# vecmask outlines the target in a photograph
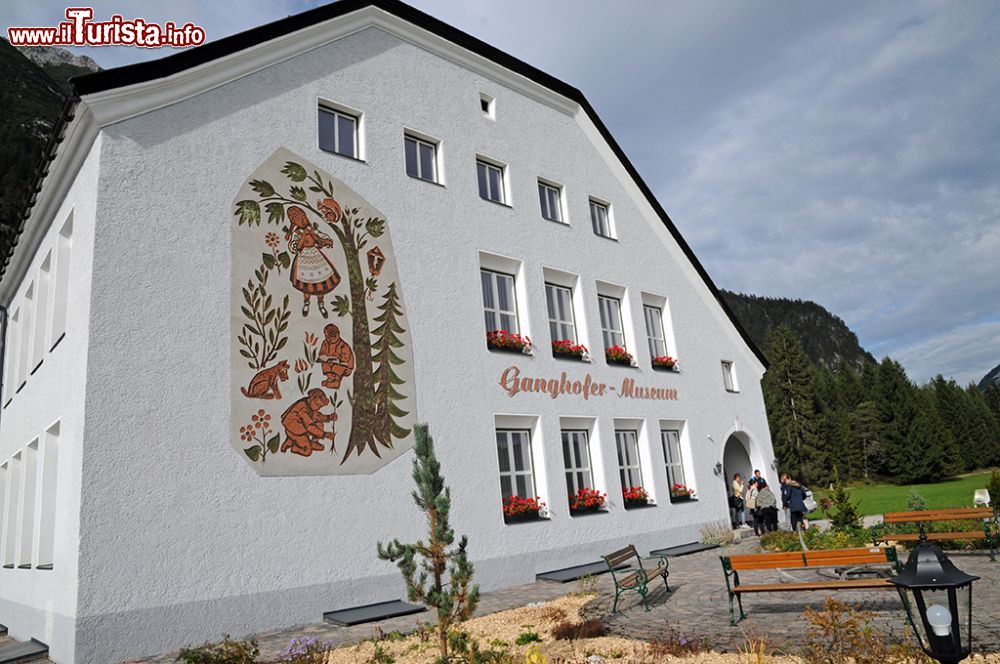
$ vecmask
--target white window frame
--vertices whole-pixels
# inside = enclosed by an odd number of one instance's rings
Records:
[[[723,374],[724,384],[726,391],[731,393],[735,393],[739,392],[738,382],[737,381],[734,362],[729,360],[722,360],[721,365]]]
[[[595,489],[594,484],[593,466],[590,454],[590,432],[585,429],[562,429],[561,434],[565,477],[568,499],[572,499],[580,489],[585,488]],[[575,445],[579,444],[582,437],[582,453]],[[572,453],[581,458],[579,466]],[[585,479],[582,484],[578,475],[584,475]]]
[[[539,196],[540,212],[543,219],[563,224],[566,224],[563,203],[563,188],[559,185],[539,178],[537,182]],[[554,209],[555,214],[552,213]]]
[[[507,192],[507,169],[506,165],[500,163],[477,155],[476,161],[477,183],[480,198],[484,200],[502,205],[509,206]],[[497,172],[497,184],[499,191],[492,191],[492,186],[489,174],[491,170]],[[481,168],[486,170],[486,195],[484,195],[483,187],[483,183],[480,179],[480,170]],[[493,198],[491,194],[498,194],[498,198]]]
[[[537,497],[533,466],[533,455],[531,439],[531,431],[527,429],[496,429],[496,441],[498,457],[498,468],[500,480],[501,497],[504,501],[512,495],[516,495],[522,498],[532,498]],[[518,488],[518,478],[525,478],[527,486],[527,492],[524,496],[518,493],[504,494],[503,481],[505,477],[509,480],[512,489],[516,492]],[[516,444],[526,445],[526,450],[521,451],[522,459],[527,459],[527,468],[522,470],[516,470],[516,455],[514,449]],[[503,471],[500,463],[501,447],[500,449],[501,437],[505,437],[508,466],[508,471]],[[515,435],[523,440],[515,441]]]
[[[604,201],[591,197],[589,201],[590,216],[594,233],[598,236],[610,239],[615,239],[614,229],[612,219],[611,205]],[[603,227],[600,223],[601,211],[603,211]],[[601,232],[602,230],[607,232]]]
[[[605,350],[617,345],[627,350],[621,299],[606,295],[599,294],[598,299],[602,336],[602,341]],[[612,314],[617,315],[617,330],[613,326],[614,322]],[[615,339],[620,337],[620,343]],[[608,343],[610,339],[613,343]]]
[[[663,316],[662,309],[653,305],[643,304],[643,310],[648,344],[651,358],[669,355],[663,322]],[[651,329],[651,326],[659,329]],[[658,330],[659,336],[655,336]]]
[[[661,428],[660,434],[668,486],[668,490],[672,490],[674,484],[682,484],[687,486],[685,476],[681,432],[676,429],[667,429]],[[668,439],[672,436],[675,437],[677,454],[680,458],[674,459]]]
[[[359,111],[325,100],[319,99],[317,106],[317,146],[325,153],[332,154],[359,161],[364,161],[363,146],[363,114]],[[334,145],[332,150],[323,147],[320,134],[319,116],[323,112],[334,115]],[[354,129],[352,133],[353,143],[353,154],[346,154],[340,150],[340,122],[341,118],[352,120],[354,124]]]
[[[480,267],[482,294],[482,302],[484,314],[484,323],[487,328],[486,333],[496,330],[505,329],[502,325],[502,316],[513,316],[514,329],[506,331],[512,334],[520,334],[520,323],[518,313],[516,287],[517,289],[517,280],[515,275],[487,268]],[[500,309],[499,286],[499,281],[502,277],[510,280],[510,310]],[[488,283],[491,290],[490,295],[493,301],[493,306],[488,305],[486,289]],[[492,327],[487,321],[487,316],[499,325]]]
[[[404,170],[409,177],[434,184],[441,184],[440,142],[407,130],[404,134]],[[432,153],[431,166],[433,172],[430,178],[424,177],[423,168],[420,152],[422,148],[430,148]],[[407,158],[407,142],[415,143],[416,174],[410,173]]]
[[[634,487],[644,487],[639,450],[639,432],[634,429],[615,429],[615,437],[619,476],[623,493]]]
[[[550,335],[552,342],[568,339],[574,344],[578,344],[573,299],[573,289],[546,281],[545,285],[546,301]],[[568,310],[568,320],[559,317],[558,304],[563,304]],[[568,328],[569,336],[562,336],[555,334],[555,327],[561,332]],[[560,303],[552,298],[557,294],[564,297],[565,301]]]

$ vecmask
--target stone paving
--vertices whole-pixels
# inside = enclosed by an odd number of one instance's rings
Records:
[[[827,596],[833,595],[839,600],[873,613],[873,622],[889,634],[902,635],[903,607],[894,591],[874,591],[779,593],[757,594],[744,598],[744,608],[749,617],[737,627],[730,627],[727,595],[719,556],[722,551],[718,549],[670,559],[670,592],[659,583],[650,596],[650,611],[644,611],[637,594],[629,593],[619,602],[619,614],[611,614],[613,586],[609,575],[593,577],[597,596],[585,609],[586,615],[603,619],[611,633],[648,641],[679,636],[689,639],[704,638],[718,651],[735,651],[745,643],[746,634],[765,637],[772,648],[795,654],[808,625],[802,612],[808,607],[819,608]],[[992,563],[984,552],[948,552],[960,569],[981,577],[974,587],[974,644],[978,652],[1000,652],[1000,562]],[[313,637],[339,645],[351,644],[373,637],[375,624],[341,627],[325,624],[314,624],[257,635],[263,658],[275,657],[294,637]],[[579,589],[576,583],[562,584],[539,582],[533,584],[484,593],[477,616],[556,598]],[[382,621],[378,627],[385,633],[395,630],[406,632],[434,618],[429,612]],[[757,552],[759,548],[754,538],[744,535],[746,541],[724,550],[730,554]],[[778,580],[772,571],[756,572],[762,582]],[[164,655],[145,661],[158,664],[174,661],[173,655]]]

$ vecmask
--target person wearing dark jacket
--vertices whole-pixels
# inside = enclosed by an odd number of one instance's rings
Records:
[[[807,510],[805,505],[806,493],[806,488],[787,475],[785,486],[783,493],[787,493],[787,501],[792,531],[796,531],[802,526],[804,515]]]
[[[773,532],[777,530],[777,499],[764,478],[757,479],[758,492],[757,497],[757,511],[761,518],[761,535],[765,532]]]

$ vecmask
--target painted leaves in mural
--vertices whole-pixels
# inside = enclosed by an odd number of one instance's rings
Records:
[[[412,355],[394,254],[385,217],[346,185],[285,149],[280,149],[255,171],[234,200],[232,298],[233,411],[240,453],[263,475],[371,473],[412,446],[411,434],[414,418]]]

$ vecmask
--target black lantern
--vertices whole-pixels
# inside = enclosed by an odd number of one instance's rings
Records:
[[[971,600],[972,582],[980,579],[956,568],[939,547],[928,541],[922,527],[920,541],[910,555],[901,573],[891,580],[897,587],[909,620],[924,651],[937,661],[948,664],[957,663],[971,654]]]

